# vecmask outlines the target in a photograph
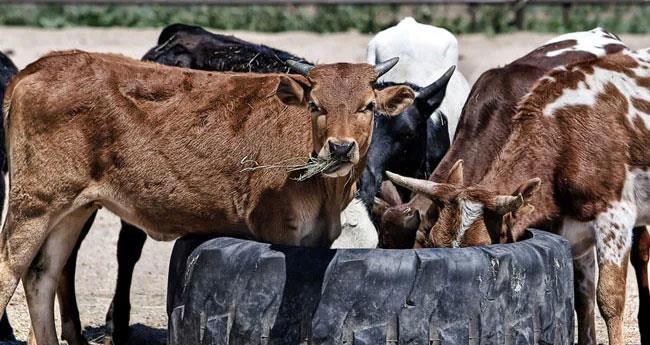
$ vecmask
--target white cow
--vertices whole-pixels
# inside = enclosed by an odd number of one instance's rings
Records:
[[[411,17],[406,17],[395,26],[382,31],[375,35],[368,45],[367,63],[375,64],[379,61],[383,61],[388,57],[400,57],[399,63],[390,71],[382,77],[381,81],[402,82],[408,82],[421,86],[426,86],[437,80],[450,66],[458,64],[458,43],[454,35],[445,29],[429,25],[421,24]],[[463,75],[457,69],[449,83],[444,101],[441,106],[436,112],[441,112],[447,117],[450,136],[452,140],[456,129],[461,112],[470,90],[470,86]]]

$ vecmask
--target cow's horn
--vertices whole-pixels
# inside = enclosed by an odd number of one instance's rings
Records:
[[[300,74],[304,76],[308,76],[307,75],[312,68],[314,68],[314,66],[309,64],[300,62],[293,60],[287,60],[286,63],[291,69]]]
[[[387,72],[392,68],[398,63],[399,59],[398,57],[395,57],[388,60],[382,62],[376,65],[375,66],[375,70],[377,74],[378,78],[380,77]]]
[[[417,193],[423,193],[432,196],[438,184],[432,181],[425,180],[406,177],[387,171],[386,174],[389,179],[394,183],[398,185],[406,188]]]

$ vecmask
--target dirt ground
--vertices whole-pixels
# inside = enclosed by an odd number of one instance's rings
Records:
[[[74,48],[83,50],[120,53],[139,59],[156,41],[160,29],[99,29],[79,28],[58,30],[0,27],[0,50],[7,52],[20,69],[48,51]],[[77,295],[83,324],[89,339],[99,340],[106,311],[112,297],[116,274],[116,261],[115,257],[119,220],[116,216],[101,210],[91,231],[81,248],[77,271]],[[159,242],[148,240],[141,259],[136,268],[132,291],[132,310],[131,323],[135,325],[136,344],[159,344],[165,342],[165,332],[167,320],[165,311],[166,283],[169,256],[173,243]],[[371,37],[354,32],[322,35],[300,32],[269,34],[246,32],[231,32],[241,38],[286,50],[315,62],[355,61],[360,62],[365,61],[366,45]],[[491,37],[483,35],[467,35],[459,37],[461,57],[459,67],[471,84],[487,69],[502,65],[522,55],[550,39],[554,35],[527,33],[517,33]],[[627,343],[639,344],[638,328],[636,323],[637,305],[637,292],[634,274],[630,271],[628,282],[625,322],[625,338]],[[8,309],[11,320],[19,338],[25,340],[29,327],[29,320],[22,287],[19,287]],[[633,48],[650,47],[650,36],[623,35],[623,40]],[[599,317],[598,332],[598,343],[607,343],[605,326]]]

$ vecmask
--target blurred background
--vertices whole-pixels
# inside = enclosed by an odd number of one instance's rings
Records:
[[[0,25],[12,25],[57,28],[76,26],[109,27],[116,26],[141,28],[162,26],[172,22],[181,22],[225,30],[246,30],[268,32],[293,31],[306,31],[326,33],[354,30],[364,33],[373,33],[393,25],[405,16],[413,16],[417,21],[444,27],[456,34],[473,33],[477,32],[495,34],[524,30],[555,33],[585,30],[601,25],[616,33],[646,33],[650,31],[650,8],[644,0],[604,0],[572,1],[550,0],[537,1],[489,0],[412,0],[408,1],[390,0],[273,0],[269,1],[259,0],[108,0],[93,1],[85,0],[0,0]]]

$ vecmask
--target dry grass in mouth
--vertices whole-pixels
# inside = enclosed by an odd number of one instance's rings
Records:
[[[291,179],[301,182],[320,174],[340,163],[330,156],[324,158],[318,156],[314,157],[312,156],[308,157],[307,162],[302,164],[292,163],[295,162],[303,161],[303,158],[292,158],[269,165],[259,165],[259,163],[245,156],[240,163],[241,165],[253,163],[253,166],[244,168],[239,171],[244,172],[248,172],[263,169],[281,169],[287,172],[291,172],[304,171],[299,176]]]

